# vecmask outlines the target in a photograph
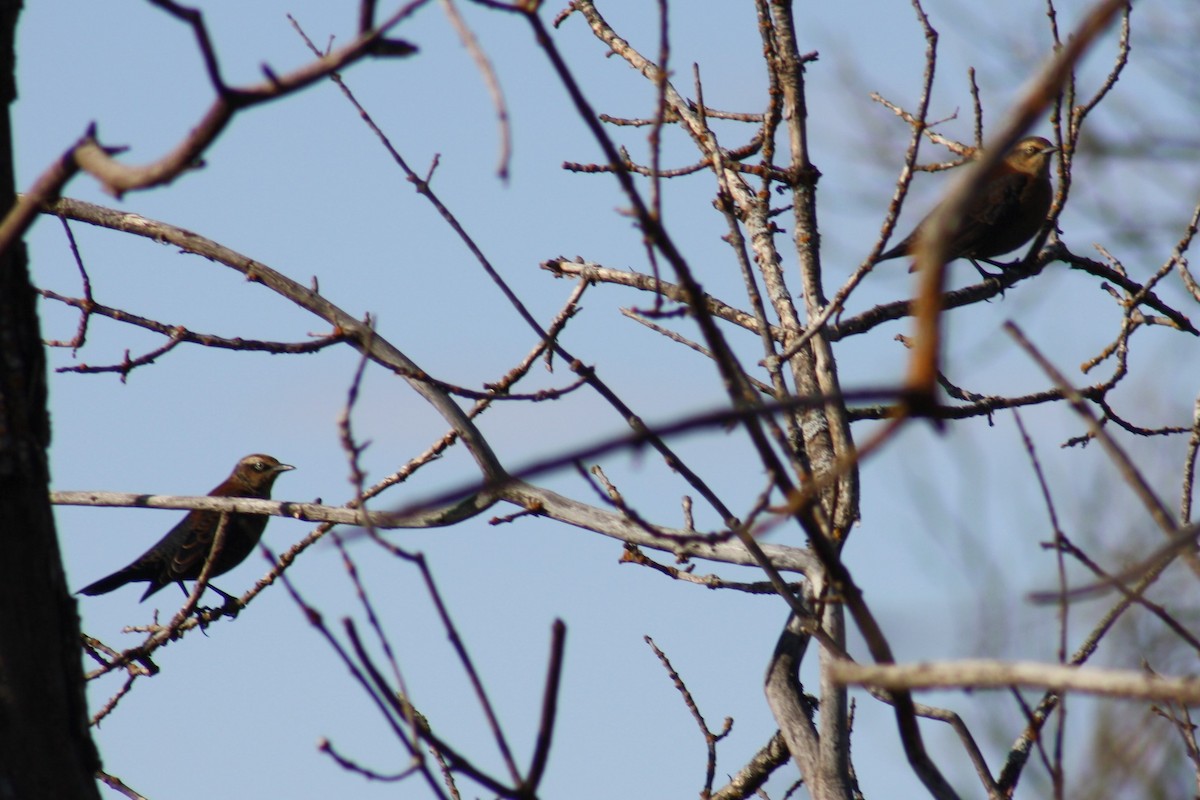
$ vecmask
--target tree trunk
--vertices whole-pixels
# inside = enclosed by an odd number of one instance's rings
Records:
[[[94,775],[100,761],[89,733],[80,648],[80,630],[75,604],[66,587],[48,494],[49,474],[46,454],[50,438],[44,355],[24,245],[20,242],[0,255],[0,800],[38,798],[99,798]],[[15,97],[15,27],[21,5],[15,0],[0,0],[0,171],[0,197],[15,198],[13,145],[9,108]]]

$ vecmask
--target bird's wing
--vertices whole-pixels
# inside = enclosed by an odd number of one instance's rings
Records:
[[[170,560],[166,567],[170,581],[186,578],[193,579],[198,576],[209,553],[215,533],[219,523],[219,513],[208,511],[192,511],[174,528],[164,538],[164,545],[169,539],[173,545],[169,551]]]
[[[995,231],[1004,229],[1011,224],[1012,217],[1019,209],[1022,192],[1027,181],[1027,176],[1009,170],[990,181],[979,195],[974,198],[965,211],[950,249],[952,253],[970,256],[979,245],[993,235]]]

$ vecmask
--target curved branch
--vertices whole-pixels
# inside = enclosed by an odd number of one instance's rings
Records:
[[[184,250],[221,263],[245,275],[247,280],[259,283],[333,325],[354,347],[404,379],[437,411],[462,439],[472,454],[486,481],[504,480],[506,474],[497,457],[479,430],[454,400],[433,382],[425,379],[426,373],[399,350],[370,327],[329,301],[317,292],[300,284],[265,265],[202,236],[170,224],[76,200],[62,198],[46,206],[46,212],[102,227],[173,244]]]
[[[712,561],[747,566],[761,566],[761,562],[738,540],[730,538],[722,540],[697,535],[695,531],[640,524],[621,514],[597,508],[522,481],[515,481],[498,491],[502,498],[531,510],[540,515],[631,544],[672,553],[681,558],[700,558]],[[781,571],[809,574],[820,566],[810,550],[781,545],[759,544],[760,549],[774,568]]]

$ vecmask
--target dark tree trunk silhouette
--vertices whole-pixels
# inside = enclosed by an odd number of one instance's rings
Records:
[[[0,504],[5,522],[0,527],[0,670],[0,798],[99,798],[95,777],[100,761],[88,730],[82,667],[79,655],[80,628],[75,603],[67,590],[49,498],[47,452],[50,439],[44,352],[24,244],[19,241],[0,255]],[[0,69],[3,110],[0,114],[0,195],[15,198],[13,144],[9,108],[16,98],[14,40],[20,3],[8,2],[0,10]]]

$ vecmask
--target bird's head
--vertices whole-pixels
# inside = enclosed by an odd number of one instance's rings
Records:
[[[256,493],[268,494],[275,480],[281,473],[295,469],[292,465],[284,464],[271,456],[263,454],[252,454],[241,459],[234,470],[231,480],[242,484]]]
[[[1049,175],[1050,155],[1059,150],[1050,141],[1042,137],[1027,137],[1017,142],[1006,157],[1007,164],[1017,171],[1032,175]]]

